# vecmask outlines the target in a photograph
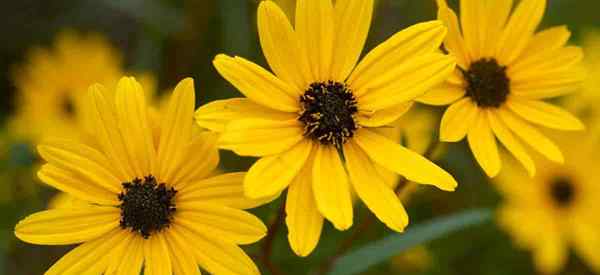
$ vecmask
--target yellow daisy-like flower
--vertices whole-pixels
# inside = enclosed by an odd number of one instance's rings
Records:
[[[516,164],[512,162],[497,178],[498,186],[505,198],[499,210],[499,224],[510,233],[519,246],[532,251],[536,266],[543,274],[554,274],[559,272],[569,259],[569,247],[573,247],[577,255],[585,260],[596,272],[600,272],[600,255],[597,250],[600,245],[600,223],[597,214],[600,209],[600,187],[596,173],[600,159],[600,143],[589,141],[588,136],[568,135],[558,141],[565,149],[566,166],[546,161],[542,161],[538,172],[534,178],[530,178],[524,173],[515,169]]]
[[[535,165],[522,143],[523,142],[553,161],[563,162],[563,156],[558,147],[531,124],[562,130],[581,130],[585,127],[578,119],[562,109],[541,100],[554,97],[576,89],[585,76],[579,64],[583,56],[581,49],[573,46],[565,46],[571,34],[564,25],[535,33],[544,13],[547,0],[521,0],[512,13],[513,0],[460,0],[460,21],[444,0],[438,0],[439,9],[438,18],[447,24],[449,32],[444,44],[446,50],[457,58],[457,71],[443,84],[418,100],[427,104],[440,105],[452,104],[445,113],[441,121],[440,140],[448,142],[455,142],[466,138],[476,159],[488,176],[495,177],[502,168],[496,138],[522,163],[531,175],[535,175]]]
[[[356,192],[358,196],[387,226],[396,231],[403,231],[408,223],[408,217],[401,203],[389,185],[383,180],[376,167],[380,166],[416,182],[430,184],[451,192],[458,185],[451,175],[418,154],[375,132],[375,128],[383,127],[396,121],[412,104],[412,100],[446,79],[455,67],[454,59],[437,52],[447,32],[440,20],[418,24],[396,34],[366,55],[361,62],[357,63],[369,30],[374,0],[359,0],[337,1],[335,6],[330,0],[297,0],[295,30],[281,9],[271,1],[262,1],[258,9],[258,28],[262,49],[274,74],[243,58],[218,55],[213,62],[219,73],[247,97],[213,102],[199,109],[195,116],[200,126],[222,132],[219,143],[221,148],[232,150],[240,155],[261,157],[250,169],[244,181],[245,194],[253,199],[277,195],[287,188],[286,221],[289,231],[288,239],[294,252],[305,257],[316,247],[325,217],[339,230],[348,229],[353,223],[352,191]]]
[[[38,148],[40,154],[47,162],[38,173],[42,181],[87,203],[76,202],[69,207],[53,209],[33,214],[17,224],[15,234],[21,240],[36,244],[50,245],[81,244],[53,265],[45,274],[139,274],[143,265],[145,274],[200,274],[198,264],[212,274],[259,274],[257,267],[238,245],[253,243],[265,235],[266,229],[262,221],[241,209],[257,206],[258,202],[244,198],[242,185],[244,172],[210,176],[218,164],[217,135],[209,132],[193,134],[194,91],[192,79],[185,79],[177,85],[160,122],[160,137],[154,140],[142,87],[132,78],[123,78],[117,85],[114,101],[108,100],[103,87],[98,85],[91,86],[89,94],[91,119],[94,123],[98,147],[92,147],[77,141],[54,139],[42,143]]]
[[[39,142],[46,134],[54,136],[69,134],[76,138],[80,131],[79,126],[84,118],[81,113],[86,110],[83,106],[87,89],[92,83],[101,83],[109,87],[114,87],[121,74],[122,66],[121,58],[117,50],[113,48],[107,40],[98,34],[83,35],[68,31],[58,35],[54,47],[50,49],[38,48],[29,55],[26,63],[15,70],[14,81],[17,91],[15,115],[9,123],[9,130],[18,137],[34,142]]]

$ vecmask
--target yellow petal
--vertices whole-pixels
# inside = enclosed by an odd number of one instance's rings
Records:
[[[438,6],[438,11],[437,15],[438,19],[444,22],[448,29],[448,33],[445,39],[444,44],[445,48],[452,54],[456,57],[458,65],[462,68],[467,68],[471,61],[470,54],[466,48],[466,44],[464,41],[458,21],[458,18],[454,11],[449,8],[445,0],[437,0]]]
[[[473,60],[481,59],[481,53],[484,45],[487,23],[485,9],[485,1],[481,0],[460,0],[460,17],[462,32],[466,48],[470,51],[470,55]]]
[[[171,260],[170,259],[168,250],[163,234],[155,234],[145,241],[143,246],[144,254],[144,275],[157,275],[172,274]]]
[[[310,83],[311,77],[308,62],[304,54],[300,49],[298,38],[285,14],[274,2],[268,1],[262,1],[259,6],[258,11],[258,28],[260,41],[263,52],[273,72],[282,80],[293,85],[299,92],[306,88]]]
[[[480,25],[478,29],[482,37],[481,36],[483,47],[480,53],[481,57],[493,57],[496,52],[498,44],[497,43],[497,39],[501,36],[513,6],[513,0],[497,0],[493,1],[486,1],[485,10],[484,14],[479,17],[485,20],[485,24]]]
[[[45,141],[41,144],[37,148],[40,155],[50,164],[56,167],[78,176],[78,178],[98,188],[102,188],[116,194],[121,191],[121,183],[131,179],[120,178],[116,175],[113,167],[105,155],[93,148],[75,141],[55,139]]]
[[[391,229],[398,232],[402,232],[408,224],[408,215],[398,197],[391,187],[386,184],[377,171],[373,163],[358,145],[349,142],[344,145],[344,153],[349,175],[354,189],[360,198],[377,217]]]
[[[332,80],[344,81],[348,76],[355,66],[363,49],[370,27],[374,5],[373,0],[349,0],[347,1],[337,1],[334,8],[335,16],[335,42],[333,48]]]
[[[583,258],[588,265],[596,272],[600,271],[600,256],[597,252],[597,248],[600,244],[600,238],[597,227],[589,222],[585,221],[574,222],[573,237],[574,247],[576,254]]]
[[[564,267],[568,260],[569,250],[565,240],[560,237],[558,233],[552,233],[548,232],[544,234],[540,234],[538,243],[539,245],[534,251],[533,256],[536,267],[544,274],[556,274]]]
[[[180,234],[185,240],[193,245],[191,247],[198,263],[211,274],[237,274],[260,275],[259,270],[249,257],[245,253],[245,252],[236,245],[222,241],[216,236],[207,237],[193,233],[186,228],[174,224],[170,230],[174,230]]]
[[[149,124],[146,101],[142,87],[133,77],[123,77],[117,84],[115,97],[117,118],[122,135],[128,139],[128,142],[124,144],[128,154],[128,158],[134,170],[136,177],[142,178],[151,174],[156,163],[156,152],[153,141],[152,130]]]
[[[399,65],[387,72],[367,82],[359,89],[355,89],[359,108],[370,110],[378,110],[386,108],[408,101],[412,100],[424,94],[432,88],[444,82],[453,72],[455,68],[455,59],[446,55],[440,54],[428,54],[405,62],[404,64]]]
[[[546,6],[546,0],[523,0],[518,5],[514,12],[511,16],[498,42],[498,50],[496,55],[500,64],[507,65],[511,65],[522,53],[527,46],[542,19]]]
[[[353,210],[350,187],[344,167],[337,150],[334,146],[319,145],[315,157],[314,164],[312,169],[313,191],[315,195],[316,204],[320,213],[332,223],[337,230],[346,230],[352,226],[353,220]]]
[[[299,110],[299,101],[297,89],[290,85],[282,81],[261,67],[247,60],[240,57],[231,57],[221,54],[214,58],[213,64],[219,73],[229,82],[248,98],[256,103],[269,108],[285,112],[295,112]]]
[[[118,123],[114,103],[107,100],[105,96],[105,88],[99,85],[93,85],[89,88],[90,110],[90,122],[93,123],[93,128],[95,131],[95,135],[102,150],[112,164],[119,178],[133,179],[135,174],[127,157],[126,150],[125,139],[118,129]]]
[[[333,6],[330,0],[312,1],[314,0],[297,0],[295,23],[296,30],[301,46],[306,52],[314,81],[322,81],[331,80],[331,69],[334,41],[335,33],[334,26],[334,11]]]
[[[186,147],[191,140],[192,135],[193,117],[195,101],[194,81],[190,78],[186,78],[178,83],[171,96],[161,123],[160,142],[158,148],[158,162],[157,177],[160,181],[168,183],[172,181],[174,175],[177,171],[177,166],[181,161],[186,152]]]
[[[165,230],[165,239],[169,252],[172,267],[174,275],[200,275],[200,272],[190,245],[184,237],[177,232],[173,230]]]
[[[537,124],[550,128],[562,130],[582,130],[586,128],[581,121],[577,118],[563,109],[542,101],[518,99],[514,98],[507,101],[506,105],[513,111],[524,119]]]
[[[429,91],[415,100],[419,102],[430,105],[438,106],[447,105],[451,104],[465,96],[465,88],[460,86],[455,85],[445,82],[433,88]]]
[[[222,132],[225,130],[226,124],[234,120],[253,118],[269,118],[272,120],[290,120],[296,118],[298,114],[277,111],[255,103],[246,98],[234,98],[232,99],[218,100],[210,102],[196,110],[195,115],[195,122],[201,127],[217,132]]]
[[[183,156],[175,169],[175,173],[169,183],[177,189],[182,188],[189,183],[204,179],[215,171],[219,162],[219,154],[217,145],[218,135],[212,132],[203,132],[192,138],[192,142],[185,147]]]
[[[307,159],[313,147],[312,141],[305,139],[287,151],[277,155],[264,157],[258,160],[249,170],[244,182],[245,195],[251,198],[266,198],[274,196],[278,194],[288,186],[300,171]]]
[[[319,241],[323,225],[323,217],[317,208],[312,187],[312,159],[304,167],[289,186],[286,201],[286,222],[288,229],[288,240],[292,249],[297,256],[304,257],[308,256],[316,247]]]
[[[354,139],[359,146],[365,151],[371,160],[387,169],[395,172],[403,176],[409,180],[419,183],[433,185],[445,191],[452,191],[456,188],[457,183],[451,175],[433,163],[422,156],[403,147],[369,130],[363,128],[356,132]]]
[[[530,75],[527,79],[521,79],[519,82],[511,84],[511,93],[513,95],[530,99],[540,99],[556,97],[576,91],[582,82],[586,77],[585,71],[582,67],[576,66],[570,69],[547,72],[543,74]]]
[[[128,274],[123,272],[119,273],[119,266],[124,262],[135,262],[135,259],[131,258],[128,252],[131,250],[138,249],[140,250],[140,258],[143,260],[142,249],[135,246],[136,239],[141,239],[142,237],[137,234],[132,234],[124,230],[123,229],[121,234],[125,234],[125,237],[114,247],[109,255],[108,266],[104,274],[112,274],[110,275],[119,274]],[[141,259],[139,265],[141,268]],[[131,274],[136,274],[132,272]]]
[[[410,110],[414,103],[415,102],[407,102],[385,109],[380,110],[373,112],[364,112],[357,116],[358,124],[363,126],[370,127],[379,127],[387,125],[399,119],[403,115]]]
[[[234,121],[228,124],[225,131],[221,136],[219,140],[219,148],[231,150],[242,156],[265,156],[277,154],[287,150],[302,140],[304,131],[303,127],[299,121],[295,119],[286,121],[279,121],[260,119],[245,119]]]
[[[347,83],[357,91],[362,89],[363,85],[379,76],[391,71],[406,62],[410,62],[416,57],[436,52],[441,44],[446,34],[446,29],[441,21],[431,21],[417,24],[397,33],[368,53],[357,66],[348,79]]]
[[[508,68],[508,72],[517,71],[525,64],[532,63],[532,61],[544,61],[544,58],[550,54],[563,47],[568,41],[571,35],[571,33],[566,26],[556,26],[558,27],[553,27],[540,32],[534,35],[527,48],[523,51],[523,56]]]
[[[85,242],[105,234],[111,230],[119,227],[120,211],[118,208],[110,207],[99,207],[91,206],[69,209],[56,209],[39,212],[29,216],[18,223],[15,228],[15,235],[20,239],[29,243],[49,245],[64,245]]]
[[[37,174],[41,181],[64,192],[68,193],[76,198],[86,201],[106,205],[119,205],[118,194],[98,186],[87,181],[79,175],[75,174],[74,173],[47,163],[41,167]]]
[[[175,218],[175,223],[182,226],[195,233],[210,237],[218,236],[223,240],[235,244],[250,244],[256,242],[266,235],[266,226],[255,216],[245,211],[224,206],[210,204],[203,201],[197,201],[181,202],[177,201],[177,212]]]
[[[498,113],[507,126],[510,128],[513,133],[520,137],[520,138],[534,149],[554,162],[563,163],[564,159],[563,155],[558,147],[550,140],[533,127],[529,125],[520,118],[516,116],[509,110],[505,108],[500,108]]]
[[[246,173],[228,173],[188,184],[182,189],[178,189],[177,202],[187,202],[200,201],[213,204],[226,206],[241,209],[251,209],[270,202],[277,197],[274,196],[261,199],[251,199],[245,196],[243,184]]]
[[[533,78],[544,77],[549,73],[553,73],[570,70],[574,66],[579,64],[583,58],[584,54],[582,48],[572,46],[563,48],[550,52],[541,55],[536,58],[531,58],[519,63],[514,66],[509,67],[507,73],[512,83],[516,85],[530,81]]]
[[[501,162],[496,141],[489,124],[487,110],[485,110],[480,112],[474,123],[469,130],[467,138],[471,150],[477,161],[489,177],[495,177],[500,172],[501,166]]]
[[[468,131],[474,123],[479,113],[479,109],[468,96],[451,105],[447,110],[446,110],[441,120],[440,133],[440,140],[446,142],[456,142],[462,140],[466,136]]]
[[[82,244],[72,250],[55,263],[50,269],[45,272],[46,275],[81,274],[103,274],[108,267],[110,258],[111,251],[128,236],[130,233],[120,229],[116,229],[101,237]]]
[[[532,159],[526,151],[522,144],[516,139],[502,120],[498,116],[495,112],[488,112],[488,117],[490,125],[494,134],[506,148],[525,168],[529,174],[530,178],[534,176],[536,171],[535,164]]]
[[[117,271],[116,275],[121,275],[140,274],[143,265],[144,259],[144,245],[147,240],[138,235],[134,235],[132,239],[130,244],[126,247],[124,255],[120,258],[113,258],[119,260],[114,264],[118,265]],[[131,235],[128,231],[127,233]]]

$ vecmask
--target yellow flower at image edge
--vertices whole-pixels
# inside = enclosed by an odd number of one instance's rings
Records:
[[[432,105],[451,105],[446,111],[441,121],[440,137],[442,141],[455,142],[466,138],[476,159],[488,176],[495,177],[501,169],[501,162],[496,142],[496,138],[519,160],[531,175],[535,175],[535,164],[521,142],[527,143],[532,148],[555,162],[563,162],[563,155],[557,146],[549,139],[540,133],[532,124],[560,130],[581,130],[585,128],[578,119],[562,109],[541,100],[558,96],[576,89],[585,76],[580,64],[583,57],[582,49],[572,46],[565,46],[570,36],[566,27],[562,26],[535,33],[544,13],[547,0],[521,0],[511,15],[513,0],[481,1],[460,1],[460,27],[457,16],[447,5],[445,0],[438,0],[439,9],[438,18],[446,23],[449,29],[444,46],[449,53],[457,58],[457,69],[447,81],[417,100]]]
[[[434,185],[446,191],[453,191],[458,185],[451,175],[420,155],[377,133],[374,129],[393,124],[412,104],[414,99],[445,80],[454,71],[455,63],[453,58],[438,52],[447,30],[439,20],[418,24],[399,32],[371,51],[357,64],[370,27],[373,5],[373,0],[337,1],[335,6],[328,0],[298,0],[297,4],[294,29],[282,10],[271,1],[262,1],[258,9],[258,29],[262,49],[274,74],[243,58],[218,55],[213,62],[219,73],[247,97],[212,102],[196,111],[196,120],[200,126],[222,132],[219,142],[221,148],[232,150],[239,155],[261,157],[250,169],[244,181],[245,194],[253,199],[277,195],[287,188],[286,221],[289,231],[288,239],[294,252],[304,257],[314,250],[319,240],[324,218],[329,219],[338,230],[348,229],[353,223],[352,191],[354,191],[373,213],[391,229],[402,232],[408,223],[408,215],[391,186],[383,180],[379,167],[399,174],[411,181]]]
[[[41,181],[89,204],[77,203],[67,208],[52,209],[31,215],[17,224],[15,234],[21,240],[35,244],[52,245],[81,244],[63,257],[48,270],[46,274],[139,274],[143,265],[146,274],[200,274],[198,265],[213,274],[259,274],[257,267],[238,245],[252,243],[265,236],[266,228],[260,220],[241,209],[256,207],[258,202],[243,197],[243,172],[211,176],[219,161],[216,134],[205,132],[193,134],[194,91],[192,79],[185,79],[177,85],[160,122],[160,135],[157,141],[153,138],[148,109],[141,86],[132,78],[123,78],[117,85],[114,101],[108,101],[101,86],[95,85],[90,88],[91,114],[98,146],[94,148],[76,141],[51,139],[39,145],[38,151],[46,163],[38,173]]]
[[[498,220],[500,225],[513,237],[518,245],[533,252],[534,263],[542,274],[557,274],[566,265],[569,258],[569,247],[573,247],[576,255],[580,257],[596,272],[600,272],[600,255],[597,250],[600,245],[600,223],[597,216],[600,199],[600,187],[596,171],[600,158],[600,146],[578,135],[571,135],[558,139],[560,145],[565,147],[566,166],[540,160],[540,169],[534,178],[530,178],[524,173],[519,173],[514,162],[508,162],[510,166],[497,177],[497,185],[505,199],[500,207]]]

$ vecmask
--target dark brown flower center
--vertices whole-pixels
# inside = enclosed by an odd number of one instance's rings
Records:
[[[481,59],[471,64],[469,69],[467,71],[463,70],[463,75],[467,83],[466,93],[479,107],[486,108],[494,107],[497,108],[501,106],[506,100],[510,92],[510,80],[507,75],[506,70],[506,66],[502,66],[494,59],[489,59]]]
[[[70,97],[68,97],[68,96],[64,98],[61,103],[61,108],[63,112],[65,115],[70,117],[74,116],[75,112],[75,105],[73,101]]]
[[[576,194],[576,190],[574,185],[571,179],[567,177],[557,177],[551,182],[550,187],[550,194],[555,205],[562,208],[568,207],[574,201]]]
[[[130,182],[123,183],[124,191],[117,197],[121,202],[120,208],[121,214],[120,226],[125,229],[128,228],[132,231],[141,234],[144,238],[148,238],[152,233],[159,231],[169,226],[176,210],[174,203],[174,197],[177,191],[173,188],[167,188],[164,183],[158,183],[155,177],[150,175],[142,179],[137,178]]]
[[[323,144],[329,145],[332,144],[339,148],[349,138],[353,136],[354,131],[358,129],[353,116],[358,112],[356,100],[351,90],[348,89],[345,84],[331,81],[327,82],[313,83],[300,98],[302,106],[302,112],[298,120],[303,122],[305,130],[304,135],[319,141]]]

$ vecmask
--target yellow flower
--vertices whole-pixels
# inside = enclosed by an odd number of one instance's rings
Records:
[[[600,255],[597,250],[600,245],[600,222],[597,214],[600,209],[600,186],[598,182],[597,171],[600,160],[600,145],[580,135],[568,135],[558,140],[565,150],[566,165],[561,165],[547,161],[541,161],[537,175],[532,179],[521,171],[517,171],[515,162],[508,162],[510,167],[504,170],[497,179],[498,186],[505,199],[499,210],[499,224],[511,234],[519,246],[532,251],[536,266],[544,274],[558,273],[568,260],[570,246],[574,248],[575,253],[584,259],[596,272],[600,272]]]
[[[302,257],[310,254],[318,242],[325,217],[339,230],[349,229],[353,222],[352,190],[387,226],[396,231],[403,231],[408,223],[408,216],[397,196],[376,170],[377,165],[417,182],[431,184],[448,191],[454,190],[457,184],[451,175],[416,153],[373,131],[395,121],[410,107],[413,99],[444,80],[455,69],[454,59],[437,52],[447,31],[440,20],[418,24],[396,34],[369,53],[356,65],[368,33],[373,7],[373,0],[359,0],[337,1],[335,6],[329,0],[298,0],[297,4],[294,29],[281,9],[271,1],[261,1],[258,11],[258,28],[262,49],[274,74],[243,58],[218,55],[213,62],[219,73],[247,97],[219,101],[208,104],[196,111],[196,119],[200,126],[222,132],[219,143],[221,148],[232,150],[240,155],[261,157],[250,169],[244,181],[245,194],[253,199],[277,195],[287,188],[286,221],[289,231],[288,239],[294,252]]]
[[[218,163],[217,136],[209,131],[193,135],[194,90],[191,78],[181,81],[175,89],[160,122],[160,137],[153,139],[145,97],[141,87],[133,78],[123,78],[117,85],[114,101],[108,100],[103,87],[99,85],[92,86],[89,93],[91,121],[95,122],[98,147],[91,147],[80,142],[61,139],[51,139],[38,146],[39,153],[48,162],[37,173],[43,182],[88,203],[44,211],[31,215],[17,224],[15,234],[20,240],[36,244],[50,245],[81,244],[63,257],[48,270],[46,274],[139,274],[143,264],[146,274],[199,274],[198,265],[213,274],[259,274],[257,267],[238,245],[253,243],[265,235],[266,229],[262,222],[254,216],[242,210],[255,206],[260,202],[247,199],[243,196],[243,173],[233,173],[216,176],[210,176]]]
[[[17,89],[16,115],[9,123],[9,130],[18,137],[34,142],[39,142],[46,133],[53,136],[69,134],[75,138],[80,132],[78,126],[83,118],[80,114],[83,110],[83,105],[87,88],[92,84],[98,82],[108,86],[113,87],[121,74],[121,59],[117,51],[101,35],[82,35],[69,31],[61,33],[57,38],[54,47],[50,49],[39,48],[34,50],[28,57],[28,61],[15,71],[14,82]]]
[[[488,176],[495,177],[501,169],[501,163],[496,142],[496,137],[525,167],[531,176],[535,174],[535,164],[521,142],[524,142],[537,151],[555,162],[563,162],[563,155],[555,144],[539,132],[533,124],[560,130],[581,130],[585,127],[579,120],[567,112],[541,100],[564,94],[575,89],[585,76],[579,64],[583,56],[581,49],[573,46],[565,46],[571,34],[564,25],[535,33],[545,11],[546,0],[521,0],[511,15],[513,0],[480,1],[470,0],[460,1],[460,27],[457,16],[447,5],[445,0],[438,0],[439,9],[438,18],[448,24],[449,32],[444,44],[446,50],[457,58],[457,69],[447,81],[418,100],[427,104],[440,105],[451,104],[441,120],[440,139],[447,142],[455,142],[466,138],[476,159]]]

